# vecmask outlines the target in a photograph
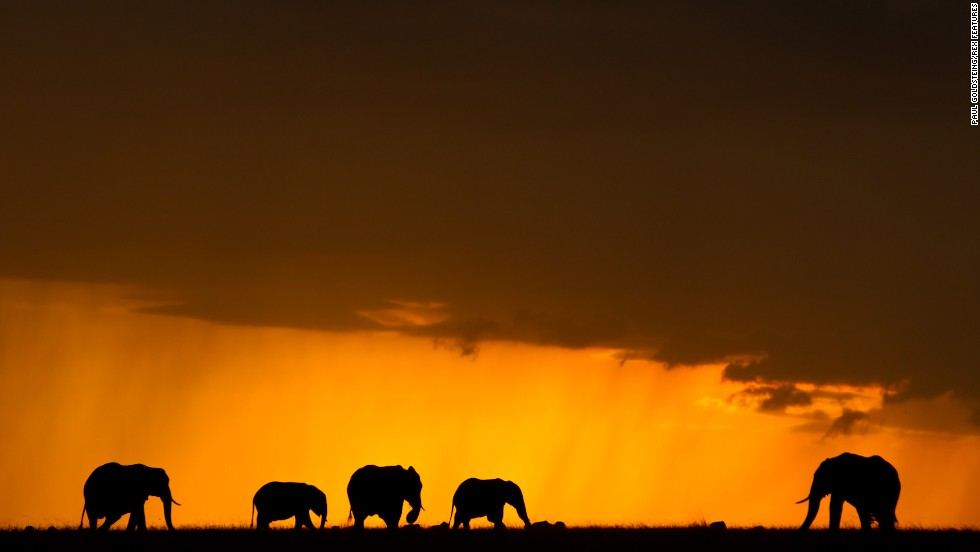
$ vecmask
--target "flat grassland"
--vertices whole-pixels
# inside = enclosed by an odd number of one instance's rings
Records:
[[[530,529],[453,531],[442,528],[412,528],[390,531],[375,528],[358,532],[348,528],[297,532],[288,528],[262,532],[245,529],[186,529],[173,532],[154,530],[144,533],[109,532],[102,534],[76,530],[0,530],[0,550],[32,552],[94,550],[193,552],[309,551],[326,552],[420,551],[433,552],[520,552],[693,551],[754,552],[771,550],[788,551],[932,551],[980,550],[980,531],[974,529],[956,530],[908,529],[885,535],[876,531],[865,534],[857,530],[845,530],[835,533],[817,529],[802,533],[792,529],[712,529],[700,527],[656,528],[534,528]]]

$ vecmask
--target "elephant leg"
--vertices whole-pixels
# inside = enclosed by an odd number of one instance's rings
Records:
[[[894,530],[897,519],[895,515],[895,506],[891,504],[881,504],[879,505],[875,505],[869,513],[878,524],[879,529],[884,530]]]
[[[829,507],[830,515],[829,530],[839,530],[840,526],[844,501],[843,499],[832,494]]]
[[[135,510],[130,513],[126,529],[127,532],[133,531],[139,529],[139,523],[137,510]]]
[[[98,515],[90,511],[86,511],[90,524],[90,530],[93,531],[97,530],[98,522]]]
[[[103,523],[99,528],[99,530],[104,531],[108,531],[109,528],[122,517],[123,513],[112,512],[108,512],[105,517],[105,521]]]
[[[858,509],[858,514],[860,521],[862,530],[866,531],[872,529],[872,516],[870,511],[866,509]]]
[[[400,515],[397,515],[389,512],[382,516],[378,516],[383,518],[382,519],[386,525],[386,528],[390,530],[394,530],[398,529],[400,519]]]
[[[296,521],[295,528],[298,530],[305,526],[311,530],[315,530],[315,527],[310,516],[309,511],[297,513],[295,517]]]
[[[146,531],[147,527],[145,509],[143,505],[138,506],[130,516],[136,516],[136,530]]]
[[[499,507],[495,507],[491,508],[491,512],[487,516],[488,521],[492,522],[495,529],[504,529],[505,527],[502,521],[503,515],[503,510],[504,506],[502,503]]]
[[[397,504],[392,504],[388,510],[382,514],[379,515],[385,523],[388,529],[397,529],[402,516],[403,504],[400,499]]]
[[[257,517],[256,524],[257,529],[262,530],[269,530],[271,521],[267,516],[265,516],[260,512]]]
[[[366,516],[362,516],[355,514],[354,519],[354,528],[357,529],[363,530]]]
[[[879,517],[876,516],[876,520],[881,530],[891,531],[895,529],[896,518],[894,514],[887,511],[883,516]]]

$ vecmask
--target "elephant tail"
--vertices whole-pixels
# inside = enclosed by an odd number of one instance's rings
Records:
[[[84,504],[83,507],[80,523],[79,530],[83,529],[84,521],[87,505],[88,504]]]
[[[353,518],[352,511],[352,507],[349,511],[349,514],[347,520],[348,523],[352,523],[351,522]]]
[[[252,507],[252,514],[250,522],[250,529],[254,527],[254,523],[255,507],[254,501],[253,500]]]
[[[455,502],[453,502],[451,506],[449,521],[450,528],[452,528],[452,522],[453,514],[455,507]]]

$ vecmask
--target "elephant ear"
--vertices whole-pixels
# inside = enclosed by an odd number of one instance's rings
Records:
[[[839,462],[834,459],[827,459],[821,464],[820,468],[824,471],[825,477],[836,477],[839,469]]]
[[[417,476],[417,473],[413,466],[410,466],[407,471],[412,474],[416,474]]]
[[[834,487],[839,476],[839,464],[832,459],[827,459],[819,466],[815,474],[814,479],[815,484],[819,481],[822,497],[831,492]]]

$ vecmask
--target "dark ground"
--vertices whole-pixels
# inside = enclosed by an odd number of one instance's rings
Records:
[[[739,529],[717,530],[705,528],[593,528],[455,531],[413,528],[390,532],[381,529],[358,532],[348,529],[336,529],[319,532],[280,530],[260,533],[252,530],[232,529],[199,529],[179,530],[173,533],[157,530],[141,534],[129,534],[117,530],[104,535],[74,530],[0,531],[0,550],[4,551],[155,550],[174,552],[293,551],[433,551],[516,552],[527,551],[572,552],[583,551],[721,551],[725,552],[779,550],[822,551],[843,552],[850,550],[929,551],[980,550],[980,530],[900,530],[891,535],[874,532],[865,535],[855,529],[833,534],[821,529],[803,534],[791,529]]]

